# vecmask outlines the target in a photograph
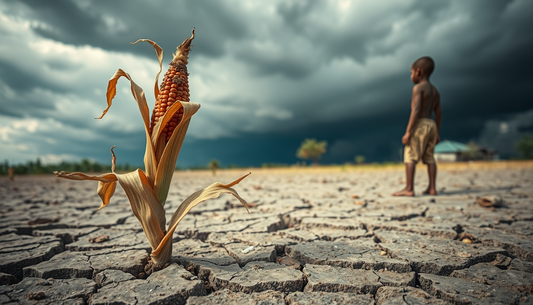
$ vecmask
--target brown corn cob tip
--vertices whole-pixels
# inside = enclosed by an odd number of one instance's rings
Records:
[[[191,47],[191,43],[194,38],[194,27],[191,36],[192,37],[186,39],[177,49],[173,55],[173,59],[167,72],[166,73],[160,86],[160,92],[155,104],[151,119],[150,132],[152,132],[153,128],[171,105],[176,101],[189,102],[189,95],[188,74],[186,65],[188,62],[188,57]],[[179,109],[173,116],[170,121],[162,130],[162,136],[166,137],[166,142],[168,142],[175,128],[181,121],[183,114],[183,109]]]

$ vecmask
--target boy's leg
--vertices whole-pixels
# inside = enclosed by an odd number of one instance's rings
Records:
[[[406,187],[402,190],[391,195],[396,196],[414,196],[414,178],[416,166],[416,163],[409,162],[404,164],[406,164]]]
[[[430,127],[428,132],[427,145],[423,157],[424,162],[427,166],[428,178],[429,182],[428,187],[422,194],[437,195],[436,188],[436,178],[437,170],[436,161],[434,157],[434,150],[438,140],[438,134],[436,124],[433,122]]]
[[[422,194],[437,195],[436,188],[436,178],[437,168],[436,163],[431,163],[433,164],[427,164],[429,183],[428,188]]]

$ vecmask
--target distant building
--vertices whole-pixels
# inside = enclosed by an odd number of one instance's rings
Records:
[[[446,141],[442,141],[435,146],[434,155],[437,162],[451,162],[462,161],[462,156],[464,152],[468,151],[468,146],[464,144],[458,142]]]
[[[435,146],[434,155],[437,162],[455,162],[460,161],[483,160],[497,160],[498,156],[495,151],[489,150],[478,146],[475,151],[470,151],[473,149],[470,146],[462,143],[451,141],[446,140],[439,143]]]

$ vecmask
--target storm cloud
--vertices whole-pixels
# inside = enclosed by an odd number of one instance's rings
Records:
[[[531,85],[533,38],[531,34],[533,2],[525,0],[503,1],[275,1],[112,1],[64,0],[59,1],[7,0],[0,3],[0,158],[19,163],[40,157],[47,161],[88,158],[109,163],[109,148],[116,144],[119,163],[141,164],[144,150],[144,129],[127,81],[119,80],[118,93],[108,114],[101,120],[93,120],[104,110],[107,81],[118,68],[125,69],[145,91],[150,105],[154,105],[153,82],[159,68],[153,48],[147,44],[129,45],[141,37],[154,40],[165,50],[164,69],[177,45],[195,28],[195,39],[189,62],[191,100],[202,105],[200,111],[193,117],[178,166],[204,165],[214,157],[223,164],[258,165],[264,162],[294,163],[297,146],[307,137],[328,141],[328,151],[321,161],[325,163],[353,162],[354,155],[362,154],[370,161],[400,160],[401,139],[408,119],[412,84],[409,77],[410,64],[420,56],[429,55],[436,60],[436,68],[432,80],[441,93],[443,116],[441,138],[463,142],[474,141],[507,157],[515,155],[514,144],[522,135],[533,133],[527,122],[533,113]],[[507,123],[508,131],[502,134],[499,128]]]

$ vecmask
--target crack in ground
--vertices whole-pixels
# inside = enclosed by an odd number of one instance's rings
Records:
[[[405,294],[404,294],[402,295],[402,299],[407,305],[411,305],[408,301],[407,303],[406,296]]]
[[[377,281],[381,283],[381,284],[385,286],[381,281],[381,276],[378,275],[375,270],[372,270],[373,274],[375,274],[378,278],[378,280]]]

